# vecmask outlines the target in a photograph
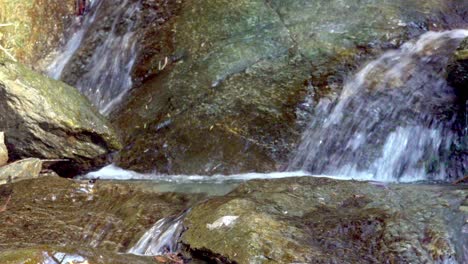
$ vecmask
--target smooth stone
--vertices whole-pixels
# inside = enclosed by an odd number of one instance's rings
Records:
[[[39,159],[33,158],[29,158],[12,163],[0,168],[0,184],[15,182],[27,179],[30,179],[39,177],[42,167],[43,162]]]

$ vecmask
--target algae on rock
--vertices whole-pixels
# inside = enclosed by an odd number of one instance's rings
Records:
[[[8,135],[6,143],[10,153],[10,158],[14,160],[31,157],[47,159],[68,159],[67,167],[71,170],[66,172],[71,174],[78,170],[85,170],[103,164],[104,160],[97,160],[110,152],[120,148],[120,143],[111,126],[93,107],[87,99],[74,88],[36,73],[19,64],[9,61],[0,61],[0,68],[0,122],[0,130],[5,131]]]
[[[422,2],[414,0],[395,3],[387,1],[308,1],[243,0],[239,1],[187,1],[179,2],[180,6],[159,33],[167,40],[166,47],[153,57],[166,58],[167,66],[158,68],[137,88],[132,91],[119,110],[113,113],[113,122],[121,132],[125,147],[117,159],[117,165],[140,171],[157,171],[165,173],[208,174],[276,170],[285,164],[296,144],[303,125],[297,123],[297,107],[305,98],[308,93],[315,93],[316,98],[331,92],[339,92],[343,79],[367,59],[389,48],[396,47],[410,38],[415,37],[430,29],[440,30],[465,22],[451,7],[454,1],[435,0]],[[453,14],[450,24],[444,20],[445,16]]]
[[[44,58],[58,47],[65,36],[67,32],[67,28],[75,17],[75,0],[63,0],[59,1],[53,0],[0,0],[0,24],[5,25],[0,28],[0,45],[2,46],[19,61],[30,67],[35,68],[39,66],[38,61]],[[4,52],[0,51],[0,58],[9,58]]]
[[[194,207],[188,214],[183,224],[187,229],[180,240],[193,255],[217,258],[223,258],[234,263],[357,263],[361,262],[378,263],[388,262],[398,263],[428,263],[447,260],[456,260],[462,263],[468,261],[468,256],[464,255],[463,247],[468,241],[465,231],[467,213],[460,210],[466,205],[467,189],[462,187],[427,185],[388,185],[381,183],[331,180],[325,178],[304,177],[270,180],[254,180],[243,184],[226,196],[208,200]],[[215,221],[226,216],[237,216],[236,221],[230,225],[216,228],[210,228]]]

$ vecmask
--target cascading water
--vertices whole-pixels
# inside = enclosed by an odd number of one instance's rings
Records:
[[[185,216],[187,212],[185,212],[180,215],[175,217],[171,217],[160,219],[151,229],[147,231],[137,243],[136,245],[131,248],[128,252],[132,254],[141,255],[153,256],[166,254],[177,250],[177,241],[183,231],[183,227],[182,223]]]
[[[455,30],[443,32],[429,32],[423,35],[416,41],[406,43],[400,49],[387,52],[367,65],[345,84],[341,95],[336,103],[324,98],[316,107],[314,119],[304,134],[296,155],[290,162],[289,170],[303,170],[318,174],[343,175],[359,178],[371,178],[384,181],[433,179],[440,180],[459,177],[466,171],[467,157],[452,157],[452,151],[463,147],[462,143],[466,134],[466,124],[456,126],[462,118],[457,112],[464,112],[465,106],[458,105],[454,89],[448,85],[445,79],[445,68],[451,55],[462,39],[468,36],[468,30]]]
[[[81,64],[79,72],[83,73],[73,85],[89,98],[93,103],[104,114],[109,113],[115,105],[119,102],[132,86],[131,72],[133,68],[136,58],[138,49],[137,44],[136,32],[139,14],[141,10],[141,1],[136,1],[126,0],[116,4],[111,1],[105,0],[94,0],[89,8],[90,12],[83,17],[83,21],[77,21],[73,28],[79,28],[69,40],[61,52],[48,68],[48,75],[53,78],[57,79],[61,79],[65,69],[78,53],[81,45],[91,28],[98,27],[100,23],[105,23],[102,19],[112,19],[112,23],[109,29],[91,37],[96,39],[105,38],[95,46],[89,61]]]

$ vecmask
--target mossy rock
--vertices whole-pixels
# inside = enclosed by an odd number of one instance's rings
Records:
[[[418,185],[387,185],[380,183],[332,180],[324,178],[305,177],[273,180],[254,180],[243,184],[225,197],[213,198],[194,207],[183,222],[187,230],[180,240],[192,254],[213,260],[220,259],[230,263],[353,263],[361,262],[376,263],[429,263],[446,260],[467,261],[462,247],[467,241],[466,235],[454,237],[451,234],[461,234],[465,224],[466,212],[462,211],[468,191],[465,187]]]
[[[157,33],[164,39],[166,48],[147,55],[146,61],[160,62],[159,67],[148,70],[148,76],[142,79],[142,86],[133,90],[120,108],[111,115],[113,122],[120,130],[125,146],[116,159],[117,165],[140,171],[157,171],[165,173],[206,174],[247,172],[252,171],[272,171],[282,168],[295,148],[304,124],[298,121],[297,106],[304,101],[308,94],[314,92],[315,99],[340,90],[344,77],[350,74],[365,61],[386,49],[396,47],[405,41],[433,28],[442,29],[449,26],[440,16],[431,14],[450,14],[454,12],[450,7],[456,2],[435,0],[429,2],[413,1],[392,2],[371,0],[365,1],[267,1],[249,0],[232,2],[223,0],[206,2],[188,0],[181,2]],[[464,20],[457,14],[453,14],[453,20]],[[144,38],[142,44],[150,41]]]
[[[66,159],[70,161],[62,165],[67,169],[63,169],[64,176],[79,171],[88,170],[105,162],[102,158],[112,151],[118,150],[121,146],[118,138],[109,122],[95,110],[91,103],[74,88],[58,81],[53,80],[32,71],[20,64],[5,60],[0,62],[0,110],[2,114],[0,118],[0,129],[6,133],[6,143],[12,160],[31,157],[47,159]],[[60,168],[56,168],[61,172]]]
[[[41,69],[38,61],[45,58],[50,53],[54,51],[65,37],[68,29],[75,17],[75,0],[66,0],[58,2],[53,0],[0,0],[0,24],[7,24],[4,26],[0,27],[0,44],[12,55],[19,61],[35,69]],[[10,58],[2,51],[0,51],[0,58]]]

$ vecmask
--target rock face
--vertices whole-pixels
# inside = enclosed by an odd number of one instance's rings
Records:
[[[88,100],[78,93],[74,88],[60,82],[49,79],[33,72],[18,64],[8,61],[0,61],[0,68],[0,122],[0,130],[5,131],[7,135],[6,144],[10,152],[10,158],[14,160],[30,157],[49,159],[69,159],[70,163],[56,165],[58,170],[61,165],[67,168],[69,174],[78,170],[90,168],[103,162],[103,160],[95,160],[105,155],[111,151],[119,149],[120,145],[110,124],[92,107]]]
[[[113,122],[121,131],[125,147],[118,157],[118,165],[140,171],[156,170],[167,173],[200,173],[204,174],[275,170],[286,162],[297,141],[301,128],[297,121],[306,115],[315,99],[340,90],[342,80],[364,60],[385,49],[399,46],[404,41],[431,29],[441,29],[467,22],[452,9],[457,1],[400,1],[389,3],[378,1],[262,1],[258,0],[202,2],[189,0],[179,2],[166,13],[167,6],[158,6],[163,14],[169,14],[150,36],[157,34],[160,43],[151,42],[157,47],[139,58],[143,66],[137,68],[136,74],[142,74],[143,86],[135,89],[120,109],[113,114]],[[295,107],[304,102],[300,111]],[[147,44],[152,37],[141,41]]]
[[[463,247],[468,241],[466,232],[467,204],[466,196],[468,192],[463,186],[458,189],[450,186],[392,185],[388,186],[381,183],[346,181],[340,181],[322,178],[305,177],[274,180],[258,180],[245,183],[226,196],[209,200],[193,208],[183,223],[188,229],[180,239],[193,254],[230,263],[385,263],[429,263],[456,260],[464,264],[468,259]]]
[[[143,187],[130,183],[116,183],[100,181],[91,184],[86,181],[78,182],[58,177],[40,177],[40,178],[21,181],[14,184],[0,185],[0,207],[9,199],[6,209],[0,213],[0,220],[2,224],[0,231],[0,252],[13,251],[40,246],[57,246],[66,245],[70,247],[87,248],[93,248],[109,252],[125,252],[136,243],[139,239],[157,220],[171,215],[178,214],[198,201],[206,197],[201,194],[189,194],[159,193],[146,188],[151,185],[145,182]],[[115,263],[109,260],[102,263]]]
[[[32,158],[30,159],[21,160],[0,168],[0,184],[6,184],[4,183],[14,182],[27,179],[35,178],[39,177],[39,175],[42,169],[42,161],[39,159]]]
[[[38,68],[38,60],[42,59],[59,46],[61,40],[66,35],[68,26],[70,25],[75,16],[75,0],[53,1],[55,0],[0,0],[0,22],[3,26],[0,27],[0,45],[4,48],[19,61],[33,68]],[[9,57],[2,51],[0,51],[0,58]]]
[[[459,158],[462,169],[465,173],[462,177],[465,176],[468,171],[468,138],[467,134],[468,132],[467,128],[468,112],[468,70],[468,38],[466,38],[460,45],[453,57],[452,61],[447,68],[447,83],[456,89],[458,115],[457,116],[456,128],[459,132],[459,144],[453,149],[454,151],[452,155]]]
[[[130,255],[126,255],[98,250],[88,248],[70,247],[62,248],[64,247],[37,246],[37,247],[15,250],[8,250],[0,253],[0,258],[3,264],[34,263],[60,263],[60,261],[63,263],[84,264],[88,263],[105,264],[109,263],[118,264],[126,264],[130,263],[135,264],[152,264],[159,263],[150,257],[146,257]]]
[[[4,132],[0,132],[0,167],[4,165],[8,162],[8,151],[6,146],[4,142]]]

